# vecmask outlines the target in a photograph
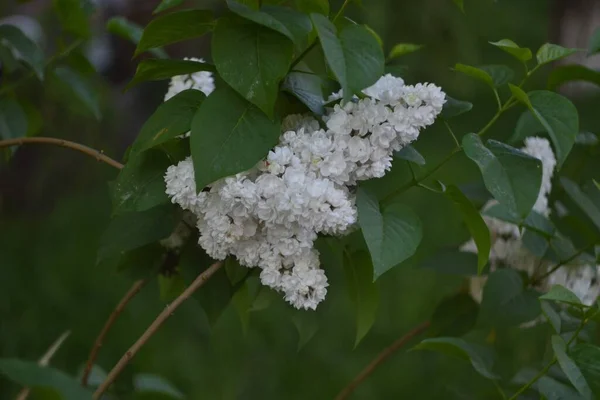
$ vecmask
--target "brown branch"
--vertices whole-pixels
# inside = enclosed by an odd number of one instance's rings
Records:
[[[147,283],[149,279],[142,279],[134,282],[132,286],[118,304],[109,317],[99,334],[90,352],[81,381],[82,386],[86,387],[87,385],[89,376],[100,349],[108,332],[111,328],[120,314],[122,313],[124,309],[134,296],[136,296],[139,292]]]
[[[93,395],[92,399],[97,400],[101,398],[129,362],[137,353],[141,348],[163,324],[174,311],[198,289],[216,272],[222,267],[223,262],[217,262],[209,267],[196,278],[189,287],[170,304],[165,307],[165,308],[141,336],[130,348],[113,368],[109,373],[106,379],[98,388]]]
[[[373,373],[376,368],[395,352],[416,336],[422,333],[430,326],[430,322],[426,321],[415,328],[398,339],[391,345],[385,349],[355,377],[353,381],[349,384],[340,392],[336,398],[336,400],[342,400],[347,399],[360,384]]]
[[[45,137],[26,137],[28,138],[9,139],[0,141],[0,148],[36,143],[39,144],[50,144],[64,147],[72,149],[88,155],[113,167],[119,169],[123,169],[124,165],[99,151],[78,143],[62,139]]]

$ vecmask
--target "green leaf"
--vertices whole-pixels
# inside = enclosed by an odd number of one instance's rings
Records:
[[[541,311],[537,293],[532,289],[528,289],[521,275],[518,271],[510,269],[499,269],[490,274],[483,291],[480,313],[480,322],[486,326],[495,326],[500,327],[518,325],[532,320],[539,316]]]
[[[108,31],[109,32],[133,43],[137,45],[139,43],[143,33],[143,29],[138,25],[122,17],[114,17],[109,19],[106,26]],[[151,49],[150,52],[157,57],[162,58],[167,58],[167,55],[163,49]]]
[[[587,399],[592,399],[593,395],[589,386],[585,378],[574,361],[567,355],[567,346],[564,340],[559,335],[554,335],[551,339],[552,347],[559,364],[562,370],[579,393]]]
[[[328,17],[330,11],[329,0],[294,0],[297,9],[302,12],[307,14],[316,13],[320,13]]]
[[[536,390],[537,390],[544,400],[584,400],[571,386],[558,381],[546,375],[539,377],[531,387]],[[526,369],[522,370],[512,379],[511,383],[520,385],[524,385],[530,382],[538,375],[539,371],[527,367]]]
[[[512,94],[517,100],[521,102],[525,105],[530,109],[532,108],[532,105],[528,96],[521,88],[515,85],[511,84],[509,84],[509,88]]]
[[[110,270],[115,270],[119,273],[124,273],[127,278],[133,280],[146,279],[157,274],[162,266],[163,262],[172,261],[164,259],[165,255],[165,249],[158,241],[153,243],[127,251],[109,259],[105,263],[103,259],[100,265],[103,267],[107,264],[111,267]],[[167,257],[173,253],[166,253]]]
[[[461,12],[464,13],[464,0],[453,0],[454,4],[458,7]]]
[[[554,308],[552,304],[548,302],[542,301],[541,304],[541,308],[543,313],[555,332],[555,333],[560,334],[561,330],[562,321],[560,316],[558,312]]]
[[[479,68],[459,63],[455,65],[454,70],[462,73],[473,78],[481,81],[485,83],[493,89],[495,88],[495,84],[490,74],[484,70]]]
[[[221,86],[214,91],[203,103],[192,120],[191,151],[195,171],[196,187],[198,191],[218,179],[251,169],[260,159],[265,157],[270,149],[277,144],[280,133],[280,127],[279,122],[273,122],[257,108],[242,98],[229,87]]]
[[[488,42],[491,44],[501,49],[510,54],[519,60],[523,62],[530,60],[532,58],[532,54],[531,50],[527,48],[523,48],[519,47],[516,43],[511,40],[507,39],[503,39],[496,42]]]
[[[392,60],[407,54],[409,54],[418,51],[425,46],[417,44],[409,43],[399,43],[394,46],[390,51],[388,55],[388,60]]]
[[[171,8],[181,5],[184,1],[185,0],[162,0],[158,6],[154,9],[153,14],[157,14]]]
[[[132,250],[168,237],[173,231],[180,219],[180,210],[175,206],[171,204],[166,204],[155,207],[145,211],[124,213],[116,216],[112,218],[100,241],[100,245],[98,253],[98,259],[100,260],[121,254],[127,251]]]
[[[600,210],[599,205],[596,205],[581,189],[577,184],[572,181],[568,179],[563,177],[560,181],[562,186],[571,199],[579,206],[590,219],[596,227],[600,230]]]
[[[565,65],[554,68],[549,74],[547,83],[548,89],[554,91],[558,87],[565,83],[575,81],[583,81],[592,83],[600,87],[600,72],[581,65]]]
[[[516,124],[515,131],[508,142],[512,143],[516,143],[521,141],[530,136],[534,136],[539,133],[545,131],[544,127],[541,124],[531,113],[531,112],[527,110],[522,113],[517,121],[517,126]]]
[[[470,133],[464,136],[462,142],[466,155],[476,163],[481,171],[486,188],[493,196],[511,212],[523,217],[528,215],[537,199],[541,183],[542,173],[541,161],[505,144],[490,139],[485,147],[478,135]]]
[[[455,250],[450,251],[444,251],[434,255],[424,260],[420,265],[421,268],[433,269],[436,273],[444,274],[474,276],[478,275],[478,256],[474,253]]]
[[[429,350],[438,352],[465,360],[470,362],[476,371],[481,375],[486,378],[495,380],[501,378],[491,371],[494,363],[493,354],[489,349],[485,348],[469,343],[462,339],[449,337],[436,338],[426,339],[414,347],[413,350]]]
[[[539,297],[540,300],[546,300],[558,302],[567,304],[578,307],[584,307],[579,298],[572,292],[568,289],[563,286],[559,285],[555,285],[551,287],[549,292]]]
[[[379,303],[379,295],[377,286],[371,279],[374,273],[372,264],[368,254],[365,252],[361,251],[344,257],[344,267],[349,293],[356,310],[356,317],[357,329],[355,343],[355,348],[369,331],[375,321]]]
[[[483,65],[478,67],[480,69],[488,73],[492,79],[495,87],[499,87],[504,85],[508,83],[513,79],[514,75],[514,71],[507,66],[503,65]]]
[[[245,279],[249,272],[249,268],[240,265],[236,259],[232,257],[228,257],[225,261],[224,268],[226,272],[228,278],[232,286],[234,286],[241,282]]]
[[[587,343],[580,343],[573,347],[570,352],[571,357],[583,374],[585,379],[589,384],[592,391],[596,397],[600,396],[600,347]]]
[[[307,15],[300,13],[288,8],[275,6],[265,6],[259,12],[247,6],[236,1],[231,0],[227,0],[227,4],[230,10],[242,17],[248,20],[278,32],[289,38],[296,46],[300,47],[305,44],[308,36],[312,29],[311,22]]]
[[[64,88],[69,90],[85,107],[98,121],[101,117],[101,114],[99,100],[99,94],[87,77],[82,76],[77,72],[67,67],[58,67],[54,69],[53,73]]]
[[[457,337],[462,336],[470,331],[474,327],[477,320],[479,310],[479,306],[469,294],[460,293],[451,297],[445,299],[438,304],[431,318],[431,325],[429,330],[432,336],[453,336]]]
[[[600,52],[600,28],[597,28],[592,35],[589,41],[588,48],[588,56],[590,56]]]
[[[164,302],[170,302],[179,296],[185,290],[186,286],[185,282],[183,278],[180,274],[177,273],[167,276],[159,274],[158,279],[159,292],[160,300]]]
[[[42,50],[18,28],[9,24],[0,25],[0,44],[7,44],[16,56],[32,68],[41,81],[44,77],[44,70],[45,66],[44,61],[44,56]]]
[[[473,106],[473,104],[469,102],[455,99],[449,96],[446,96],[446,101],[441,112],[441,116],[446,119],[449,119],[465,113],[471,110]]]
[[[546,43],[540,47],[536,55],[537,61],[539,65],[541,65],[564,58],[575,53],[579,51],[579,49],[567,48],[554,44]]]
[[[183,399],[186,397],[169,382],[163,378],[157,375],[144,373],[139,373],[133,377],[133,386],[136,393],[143,393],[150,392],[164,395],[171,399]]]
[[[553,143],[557,158],[559,169],[566,159],[574,143],[579,130],[579,119],[577,109],[570,100],[558,94],[548,91],[533,91],[528,94],[528,100],[516,97],[526,104],[532,113],[538,120],[548,133]]]
[[[192,298],[196,299],[204,311],[211,326],[214,326],[223,312],[230,304],[234,294],[234,290],[228,279],[225,269],[221,267],[210,279],[210,284],[205,285],[202,289],[195,292]],[[193,239],[182,249],[179,265],[183,276],[187,283],[189,284],[214,262]]]
[[[201,91],[190,89],[180,93],[160,105],[151,117],[146,121],[134,143],[132,149],[132,153],[146,150],[164,143],[189,131],[195,114],[206,97]]]
[[[456,205],[460,212],[466,225],[474,240],[478,250],[478,272],[481,273],[488,262],[491,244],[490,232],[480,213],[466,196],[462,193],[458,187],[450,184],[444,192],[447,197]]]
[[[211,11],[205,10],[184,10],[162,15],[152,20],[144,29],[135,52],[134,57],[148,50],[170,44],[198,37],[203,35],[212,30],[214,26],[213,15]]]
[[[155,206],[169,202],[169,199],[165,192],[164,174],[167,169],[172,163],[164,152],[157,150],[149,150],[129,158],[123,169],[120,172],[113,187],[112,195],[113,199],[113,214],[120,214],[124,212],[139,211],[147,210]]]
[[[345,57],[341,42],[338,36],[336,27],[327,17],[321,14],[311,13],[311,19],[318,36],[328,65],[343,89],[344,97],[344,102],[348,101],[352,98],[352,93],[348,84],[349,80],[347,74]]]
[[[219,19],[212,40],[212,55],[219,75],[234,89],[249,101],[257,106],[272,118],[279,90],[279,83],[287,74],[293,56],[293,43],[284,36],[272,30],[235,16],[229,16]]]
[[[0,139],[13,139],[25,137],[27,133],[28,126],[27,117],[20,105],[14,100],[8,97],[2,97],[0,100]]]
[[[544,216],[532,210],[525,219],[522,218],[512,213],[504,206],[500,204],[496,204],[486,209],[483,213],[484,215],[498,219],[502,221],[508,222],[518,226],[522,226],[529,230],[535,232],[548,239],[553,238],[556,232],[555,226]]]
[[[281,89],[291,94],[307,106],[310,111],[317,115],[323,115],[325,101],[322,92],[322,81],[320,77],[306,73],[300,72],[291,72],[286,76]]]
[[[91,35],[90,26],[90,22],[88,18],[88,14],[84,8],[85,1],[81,0],[53,0],[54,8],[59,18],[61,24],[65,31],[82,38],[87,38]]]
[[[63,372],[52,368],[39,366],[37,363],[24,361],[17,359],[2,358],[0,361],[0,373],[9,379],[23,386],[32,388],[45,389],[51,389],[60,394],[60,398],[66,400],[80,400],[91,399],[92,393],[81,386],[77,380],[67,375]]]
[[[206,71],[215,72],[216,70],[213,65],[206,63],[188,60],[158,59],[147,59],[140,62],[137,67],[135,75],[131,82],[127,86],[128,89],[142,82],[149,81],[154,81],[168,79],[174,76],[190,74],[200,71]]]
[[[319,328],[319,325],[317,315],[315,312],[305,311],[300,311],[295,313],[292,317],[292,321],[298,333],[298,340],[297,351],[300,351],[312,338],[315,335]]]
[[[411,145],[407,145],[400,150],[394,153],[394,158],[400,159],[411,162],[418,165],[422,166],[426,164],[425,158]]]
[[[247,281],[240,285],[237,289],[231,298],[231,302],[237,313],[240,319],[240,322],[242,326],[242,331],[244,335],[247,335],[248,330],[250,321],[250,310],[252,306],[253,299],[250,293],[248,286],[248,282]]]
[[[381,207],[375,195],[364,188],[359,186],[357,196],[358,222],[370,252],[373,263],[374,271],[373,280],[375,280],[388,270],[410,257],[415,253],[422,238],[422,227],[419,218],[411,209],[404,205],[396,202]]]

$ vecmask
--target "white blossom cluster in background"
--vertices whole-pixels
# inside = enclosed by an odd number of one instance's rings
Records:
[[[233,254],[243,266],[261,268],[260,278],[263,284],[283,293],[285,299],[297,308],[314,309],[326,297],[328,282],[323,270],[319,268],[319,253],[312,247],[318,233],[342,235],[356,222],[357,213],[351,188],[357,181],[383,176],[390,167],[393,152],[416,140],[421,129],[433,123],[445,101],[445,93],[432,84],[405,85],[402,79],[387,75],[363,92],[369,97],[330,108],[324,117],[326,128],[321,128],[318,121],[310,116],[290,115],[283,121],[280,142],[254,169],[214,182],[197,195],[195,185],[193,164],[190,158],[168,168],[165,177],[167,193],[173,202],[194,213],[198,217],[199,243],[211,258],[222,260]],[[177,83],[171,85],[170,92],[175,92]],[[182,90],[189,87],[181,85]]]
[[[191,89],[200,90],[207,96],[214,91],[215,87],[214,80],[212,73],[208,71],[201,71],[190,74],[175,76],[171,79],[167,93],[165,94],[164,101],[171,99],[172,97],[185,90]],[[183,60],[204,63],[204,59],[194,58],[185,58]]]
[[[540,259],[532,253],[523,245],[521,232],[518,226],[487,216],[483,216],[492,236],[492,246],[489,257],[491,272],[500,266],[525,271],[530,277],[536,274],[541,275],[554,266],[549,261]],[[546,291],[555,285],[562,285],[576,294],[584,304],[591,305],[600,294],[600,265],[581,265],[574,264],[561,267],[537,285],[537,289]],[[543,170],[542,181],[538,197],[534,205],[533,210],[547,217],[550,213],[548,196],[552,188],[552,176],[557,162],[548,139],[536,137],[528,137],[525,141],[525,146],[520,150],[542,161]],[[479,302],[481,301],[483,288],[487,279],[486,277],[472,277],[470,281],[470,289],[472,297]],[[474,241],[470,240],[461,246],[462,251],[477,253],[477,248]],[[484,211],[498,203],[492,199],[483,207]]]

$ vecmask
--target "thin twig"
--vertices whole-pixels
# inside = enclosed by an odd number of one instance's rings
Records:
[[[370,363],[340,392],[336,398],[336,400],[343,400],[349,397],[356,388],[358,386],[373,373],[375,369],[395,352],[416,336],[424,332],[430,326],[430,322],[426,321],[415,328],[398,339],[390,346],[385,349]]]
[[[141,336],[123,356],[115,366],[109,373],[106,379],[98,388],[93,395],[92,400],[99,400],[116,379],[129,362],[137,353],[145,343],[149,340],[176,309],[198,289],[216,272],[222,267],[223,262],[217,262],[209,267],[196,278],[189,287],[170,304],[165,307],[165,308]]]
[[[48,144],[60,146],[72,149],[80,152],[92,157],[113,167],[119,169],[123,169],[124,165],[117,161],[107,156],[100,151],[91,148],[75,142],[56,138],[42,137],[25,137],[27,138],[9,139],[0,141],[0,148],[36,143],[39,144]]]
[[[81,381],[82,386],[87,387],[89,376],[99,351],[103,344],[105,337],[119,316],[123,311],[127,305],[140,291],[144,287],[148,281],[148,279],[142,279],[134,282],[132,286],[118,304],[109,317],[99,334],[90,352]]]
[[[71,333],[70,331],[66,331],[55,341],[41,358],[38,362],[38,365],[44,367],[48,365],[51,359]],[[30,392],[30,388],[23,388],[17,396],[15,400],[26,400]]]
[[[587,246],[579,250],[571,256],[564,260],[558,263],[543,274],[538,277],[534,278],[531,282],[531,286],[534,286],[563,266],[569,263],[574,260],[580,256],[592,246]]]

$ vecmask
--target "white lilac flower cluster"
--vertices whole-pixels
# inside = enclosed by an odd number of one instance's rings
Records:
[[[280,143],[251,170],[215,182],[197,194],[195,185],[193,164],[190,158],[168,168],[165,177],[167,193],[173,202],[194,213],[198,217],[199,243],[211,258],[222,260],[230,255],[234,255],[243,266],[261,268],[260,278],[263,284],[283,293],[285,299],[297,308],[314,309],[326,297],[328,282],[323,270],[319,268],[319,255],[312,245],[319,233],[339,235],[345,233],[356,221],[357,213],[351,188],[360,180],[383,176],[390,167],[393,152],[417,139],[420,129],[432,124],[445,102],[445,93],[432,84],[405,85],[402,79],[387,75],[365,91],[366,98],[334,106],[324,117],[327,129],[322,129],[315,118],[297,115],[288,116],[283,122]]]
[[[518,226],[487,216],[483,216],[492,236],[492,245],[489,257],[491,271],[503,266],[526,272],[530,276],[543,273],[553,266],[549,261],[540,259],[532,253],[523,245],[521,232]],[[600,294],[600,266],[571,264],[563,266],[539,283],[536,288],[545,292],[555,285],[562,285],[574,292],[584,304],[591,305]],[[556,159],[547,138],[529,137],[525,139],[525,146],[520,150],[542,161],[543,170],[541,188],[534,206],[533,210],[547,217],[550,213],[548,196],[552,188],[552,178],[556,164]],[[487,279],[486,277],[472,277],[470,281],[470,291],[473,298],[479,302],[481,301],[483,288]],[[462,251],[477,253],[477,248],[474,241],[470,240],[461,246]],[[498,203],[492,199],[483,207],[484,211]]]

